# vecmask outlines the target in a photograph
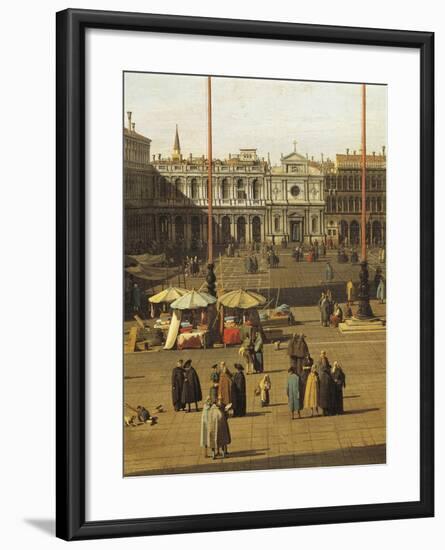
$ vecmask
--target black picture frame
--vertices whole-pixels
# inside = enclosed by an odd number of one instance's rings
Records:
[[[434,272],[434,33],[270,22],[69,9],[56,14],[57,119],[56,129],[57,147],[57,222],[57,293],[56,456],[56,536],[66,540],[71,540],[213,531],[426,517],[434,515]],[[420,52],[420,244],[420,367],[420,501],[402,502],[365,505],[263,511],[101,521],[85,521],[85,198],[85,31],[89,28],[220,36],[364,45],[382,47],[414,48]]]

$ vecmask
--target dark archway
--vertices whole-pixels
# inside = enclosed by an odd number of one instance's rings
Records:
[[[230,219],[227,215],[222,218],[221,225],[222,241],[224,244],[228,244],[231,240],[231,234]]]
[[[342,244],[348,236],[348,224],[345,220],[341,220],[339,230],[339,240]],[[352,237],[351,235],[351,239],[352,241]],[[352,221],[351,224],[352,226]]]
[[[259,216],[254,216],[252,220],[252,237],[254,242],[261,242],[261,220]]]
[[[380,245],[382,242],[382,232],[381,223],[378,221],[374,221],[372,225],[372,232],[373,244]]]
[[[178,215],[175,219],[175,240],[176,242],[180,242],[184,241],[184,221],[182,217]]]
[[[351,244],[358,245],[360,241],[360,228],[359,224],[356,220],[352,220],[350,224],[350,240]]]
[[[237,221],[237,242],[246,242],[246,221],[244,217],[239,217]]]

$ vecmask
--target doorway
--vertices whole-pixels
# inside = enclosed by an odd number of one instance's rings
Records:
[[[302,240],[302,221],[291,221],[290,224],[290,238],[292,242],[301,242]]]

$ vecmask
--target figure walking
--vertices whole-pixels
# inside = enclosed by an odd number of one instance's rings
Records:
[[[291,367],[288,370],[289,375],[288,377],[286,391],[288,399],[288,406],[291,414],[291,418],[293,421],[295,410],[297,413],[299,418],[301,418],[300,413],[300,384],[299,377],[295,371]]]

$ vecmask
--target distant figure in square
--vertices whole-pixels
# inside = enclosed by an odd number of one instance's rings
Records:
[[[200,446],[204,448],[204,455],[207,459],[208,438],[209,424],[209,414],[212,403],[209,395],[206,400],[203,407],[201,419],[201,429],[200,442]]]
[[[202,394],[200,382],[198,375],[192,365],[192,360],[187,360],[184,364],[184,380],[182,392],[182,403],[187,406],[186,412],[191,412],[191,403],[195,403],[195,408],[198,413],[198,402],[202,401]]]
[[[304,409],[311,409],[311,416],[313,416],[315,410],[318,413],[320,386],[319,378],[316,370],[316,366],[312,364],[311,370],[309,374],[307,379],[304,397],[304,401],[303,405]]]
[[[220,375],[217,363],[212,366],[212,371],[210,377],[211,382],[210,393],[210,398],[211,402],[217,401]]]
[[[325,278],[328,283],[334,279],[334,274],[333,269],[329,261],[326,263],[325,274]]]
[[[261,401],[261,405],[262,407],[266,406],[270,404],[270,397],[271,381],[269,375],[266,374],[261,380],[259,383],[260,397]]]
[[[331,411],[333,415],[343,414],[344,410],[343,403],[343,390],[346,386],[346,377],[339,363],[335,361],[331,370],[331,374],[334,384],[334,391],[333,393],[334,397]]]
[[[309,349],[305,339],[305,334],[300,334],[294,333],[291,338],[288,344],[287,352],[290,359],[290,366],[294,368],[295,372],[299,375],[302,371],[304,359],[309,353]]]
[[[322,293],[319,302],[320,315],[321,323],[322,326],[327,327],[329,326],[329,322],[331,307],[331,305],[325,293]]]
[[[232,398],[233,417],[241,417],[246,415],[246,380],[244,374],[244,369],[242,365],[237,362],[234,366],[236,372],[233,377],[231,394]]]
[[[348,281],[346,285],[346,287],[347,301],[351,304],[353,304],[354,300],[354,284],[351,277]]]
[[[182,393],[184,382],[184,377],[183,360],[179,359],[172,371],[172,376],[171,380],[172,386],[172,401],[175,412],[180,410],[184,408],[184,404],[182,401]]]
[[[213,403],[208,413],[207,432],[207,447],[212,450],[212,458],[215,459],[221,453],[223,459],[228,454],[227,447],[231,442],[231,436],[227,419],[227,414],[225,408],[219,400],[217,403]]]
[[[263,339],[260,331],[257,331],[256,334],[254,344],[254,368],[257,373],[261,373],[264,371],[263,352]]]
[[[298,374],[290,367],[288,370],[289,375],[287,380],[287,384],[286,391],[288,399],[288,405],[291,415],[291,419],[294,419],[295,410],[300,418],[300,382]]]
[[[379,300],[381,304],[385,303],[386,299],[386,282],[385,278],[382,274],[380,280],[377,290],[376,298]]]
[[[232,379],[232,375],[229,370],[225,363],[226,362],[220,362],[220,370],[218,390],[218,400],[225,406],[232,402],[231,397]]]

